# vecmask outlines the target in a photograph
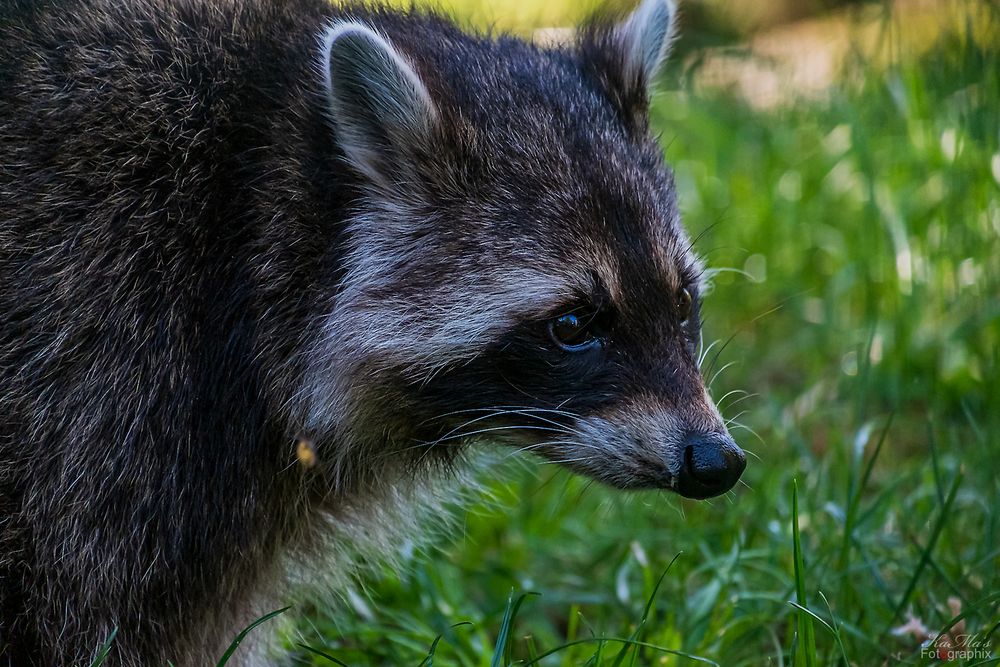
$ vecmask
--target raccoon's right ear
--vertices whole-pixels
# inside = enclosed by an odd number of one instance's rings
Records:
[[[628,124],[638,128],[644,128],[648,110],[650,90],[671,47],[676,27],[677,7],[674,0],[641,0],[637,8],[623,20],[615,22],[611,16],[597,14],[581,29],[578,47],[584,62],[596,75]]]
[[[329,113],[335,127],[337,141],[352,164],[379,187],[392,189],[396,184],[410,180],[407,170],[414,152],[426,146],[437,122],[437,112],[427,88],[407,60],[383,37],[368,26],[355,21],[346,21],[329,26],[322,38],[325,83],[330,107]]]

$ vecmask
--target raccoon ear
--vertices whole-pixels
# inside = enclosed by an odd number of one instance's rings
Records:
[[[408,179],[407,168],[414,152],[430,137],[437,118],[435,106],[425,85],[409,63],[384,37],[362,23],[347,21],[329,27],[323,36],[323,67],[330,114],[335,127],[337,141],[353,165],[380,186],[389,187]]]
[[[668,55],[672,44],[676,22],[677,9],[674,0],[645,0],[622,22],[614,30],[621,47],[625,67],[640,77],[644,85],[649,86],[655,79],[662,64]]]
[[[593,71],[630,127],[641,129],[645,127],[649,101],[649,91],[670,49],[675,29],[677,10],[673,0],[644,0],[629,16],[617,23],[609,23],[605,17],[597,16],[580,30],[579,45],[580,53],[585,65]]]

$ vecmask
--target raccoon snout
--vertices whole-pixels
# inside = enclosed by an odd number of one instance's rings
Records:
[[[684,497],[695,499],[704,499],[720,495],[730,490],[738,481],[746,466],[745,454],[727,434],[712,433],[714,434],[691,434],[686,440],[683,451],[683,459],[677,478],[677,491]]]

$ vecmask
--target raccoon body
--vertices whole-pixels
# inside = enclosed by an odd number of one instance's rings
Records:
[[[673,489],[689,497],[715,496],[733,487],[745,463],[700,380],[696,359],[700,268],[679,221],[672,178],[647,127],[647,88],[669,47],[675,11],[667,0],[648,0],[623,21],[588,25],[573,44],[544,48],[510,37],[470,35],[436,14],[362,6],[334,7],[324,0],[12,0],[0,10],[0,655],[10,665],[84,665],[116,628],[109,665],[201,665],[216,659],[240,628],[281,602],[274,594],[288,556],[318,550],[332,534],[357,541],[461,469],[465,452],[478,441],[518,446],[616,487]],[[264,660],[247,651],[236,656],[244,665]]]

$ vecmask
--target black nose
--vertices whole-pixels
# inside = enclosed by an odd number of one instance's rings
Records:
[[[677,481],[677,491],[684,497],[695,499],[702,499],[721,495],[733,487],[745,469],[746,461],[744,453],[727,434],[696,434],[688,437],[683,452],[683,460]]]

